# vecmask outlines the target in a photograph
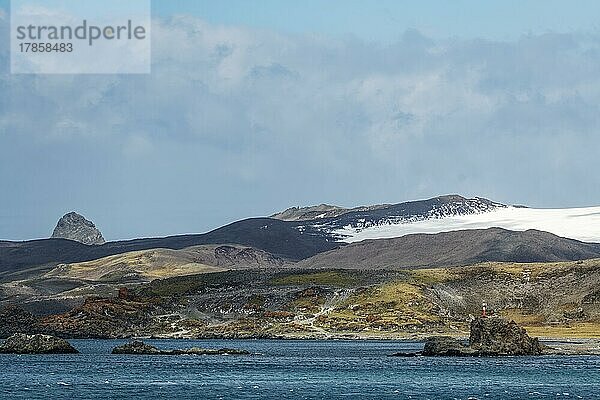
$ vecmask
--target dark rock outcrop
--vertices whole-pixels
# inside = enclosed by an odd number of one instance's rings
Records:
[[[121,354],[144,355],[149,355],[160,354],[162,351],[155,347],[136,340],[114,348],[113,347],[112,354]]]
[[[146,336],[158,332],[162,332],[164,327],[153,316],[154,312],[159,313],[164,312],[154,304],[147,302],[114,298],[98,298],[88,297],[84,303],[63,314],[51,315],[42,318],[41,322],[44,332],[67,338],[97,338],[101,339],[116,338],[128,338],[132,336]]]
[[[74,354],[80,353],[65,340],[53,336],[37,334],[33,335],[22,334],[18,333],[11,336],[0,346],[0,353],[15,354]]]
[[[470,336],[468,345],[463,344],[460,340],[446,336],[432,337],[426,341],[422,352],[412,353],[397,353],[391,355],[404,357],[417,355],[430,356],[455,356],[459,357],[474,356],[512,356],[541,355],[547,347],[540,344],[537,338],[532,338],[527,335],[526,330],[518,325],[513,321],[495,317],[493,318],[478,318],[472,321],[470,328]]]
[[[106,243],[101,233],[92,222],[80,215],[74,212],[71,212],[64,215],[58,222],[51,237],[54,239],[67,239],[79,242],[88,245],[100,245]]]
[[[133,341],[116,347],[112,350],[112,354],[148,355],[246,355],[251,354],[244,350],[224,348],[218,349],[208,349],[195,347],[187,349],[162,350],[150,345],[148,345],[141,341]]]
[[[476,318],[471,322],[470,329],[469,345],[465,346],[458,340],[446,337],[437,337],[429,339],[425,344],[423,355],[430,356],[510,356],[541,355],[544,348],[539,342],[537,338],[532,338],[527,335],[526,330],[514,322],[501,318],[494,317],[492,318]]]
[[[544,346],[540,344],[537,338],[532,338],[526,334],[526,330],[515,323],[502,318],[477,318],[471,322],[469,344],[471,349],[475,350],[480,355],[487,355],[496,356],[507,355],[511,356],[530,355],[539,355],[542,353]]]
[[[242,266],[247,267],[259,268],[264,267],[272,268],[273,267],[283,267],[285,264],[285,260],[262,250],[249,247],[226,245],[215,247],[214,254],[214,265],[222,267],[234,267],[238,268]],[[208,265],[213,265],[212,263]]]
[[[301,207],[292,207],[278,213],[271,215],[271,218],[278,219],[284,221],[306,221],[338,217],[346,213],[354,211],[359,211],[363,210],[366,211],[369,207],[363,207],[355,209],[348,209],[332,205],[322,204],[317,206]],[[384,206],[372,206],[375,207],[386,207]]]
[[[38,322],[37,318],[29,312],[15,305],[8,305],[1,309],[0,310],[0,338],[6,338],[17,333],[27,332],[30,333],[39,331]]]
[[[429,338],[425,344],[422,353],[425,356],[469,356],[474,355],[475,351],[462,343],[457,339],[445,336]]]

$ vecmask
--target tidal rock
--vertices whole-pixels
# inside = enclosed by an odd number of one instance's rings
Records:
[[[48,335],[42,335],[40,334],[30,335],[18,333],[11,336],[0,346],[0,353],[21,354],[72,354],[79,353],[70,343],[63,339]]]
[[[224,348],[218,349],[208,349],[195,347],[187,349],[163,350],[159,349],[156,347],[146,344],[141,341],[132,341],[132,342],[116,347],[112,350],[112,354],[150,355],[246,355],[250,354],[249,352],[244,350]]]
[[[470,347],[475,350],[481,355],[508,355],[512,356],[523,355],[539,355],[543,352],[544,346],[540,344],[537,338],[532,338],[527,334],[525,329],[519,326],[516,322],[507,320],[502,318],[477,318],[471,322],[469,343]]]
[[[389,355],[391,357],[417,357],[422,355],[422,352],[399,352]]]
[[[433,337],[426,341],[422,355],[427,356],[512,356],[541,355],[545,347],[539,343],[538,339],[529,337],[524,329],[511,320],[495,318],[478,318],[472,321],[470,328],[470,337],[468,346],[456,339],[449,337]]]
[[[92,222],[80,215],[74,212],[71,212],[64,215],[58,222],[51,237],[73,240],[88,245],[100,245],[106,242],[105,241],[101,233]]]
[[[475,351],[462,343],[457,339],[445,336],[438,337],[433,337],[428,339],[425,344],[422,353],[425,356],[469,356],[474,355]]]
[[[209,349],[193,347],[193,348],[181,350],[174,350],[175,354],[184,354],[205,355],[248,355],[251,353],[245,350],[227,348],[213,349]]]
[[[146,355],[161,354],[161,350],[153,346],[146,344],[141,341],[133,341],[116,347],[112,350],[112,354],[133,354]]]

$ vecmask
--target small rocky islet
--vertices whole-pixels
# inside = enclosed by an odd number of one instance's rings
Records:
[[[142,341],[136,340],[116,347],[112,350],[112,354],[143,355],[249,355],[250,352],[243,350],[226,348],[216,349],[210,349],[194,347],[187,349],[162,350],[154,346],[146,344]]]
[[[37,334],[30,335],[21,333],[17,333],[7,338],[0,347],[0,353],[7,354],[76,354],[80,352],[73,347],[70,343],[63,339],[49,335]]]
[[[470,335],[468,345],[456,338],[445,336],[432,337],[426,340],[423,351],[411,353],[396,353],[391,356],[442,356],[465,357],[480,357],[485,356],[489,357],[504,356],[537,356],[545,354],[555,354],[552,349],[540,343],[538,338],[533,338],[528,335],[526,330],[513,321],[498,317],[481,317],[473,320],[470,325]]]
[[[41,334],[34,334],[30,335],[21,333],[17,333],[7,338],[0,346],[0,354],[76,354],[80,352],[67,341],[54,336]],[[227,348],[213,349],[193,347],[186,349],[179,349],[163,350],[138,340],[133,341],[116,347],[112,350],[112,354],[147,355],[247,355],[252,354],[245,350]]]

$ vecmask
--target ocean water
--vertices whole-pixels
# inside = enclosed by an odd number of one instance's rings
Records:
[[[110,349],[126,341],[92,340],[71,340],[82,355],[0,355],[0,398],[7,399],[392,399],[600,399],[600,356],[479,358],[409,358],[387,357],[393,352],[421,350],[421,343],[386,341],[310,341],[220,340],[203,341],[185,340],[150,340],[146,341],[162,348],[211,347],[231,347],[249,350],[255,354],[248,356],[136,356],[110,355]]]

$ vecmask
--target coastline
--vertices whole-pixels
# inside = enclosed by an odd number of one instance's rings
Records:
[[[105,338],[66,338],[67,340],[84,341],[100,341],[104,342],[117,341],[147,340],[152,341],[205,341],[209,342],[230,341],[244,341],[253,342],[257,341],[270,342],[303,342],[307,343],[314,342],[352,342],[415,343],[424,344],[428,338],[437,335],[407,336],[342,335],[320,336],[312,335],[290,335],[268,336],[250,335],[242,337],[224,336],[182,337],[184,336],[175,337],[167,335],[150,335],[148,336],[138,336]],[[600,356],[600,338],[539,337],[539,342],[546,347],[541,356]],[[464,335],[458,335],[453,337],[468,343],[469,337]],[[1,338],[0,345],[7,339]]]

